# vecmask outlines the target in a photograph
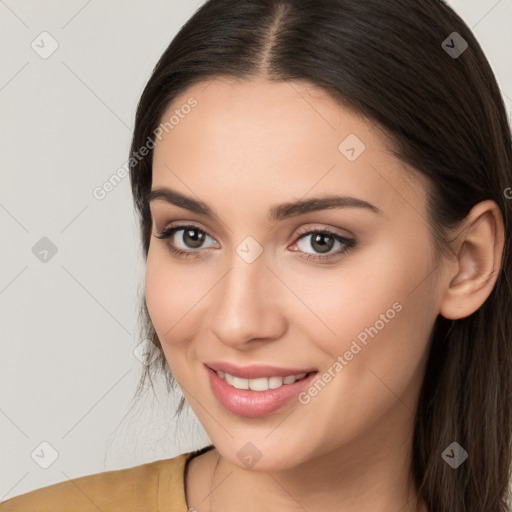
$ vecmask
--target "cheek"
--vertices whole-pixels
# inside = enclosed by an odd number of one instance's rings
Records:
[[[317,398],[311,397],[310,405],[312,418],[322,414],[329,416],[328,424],[337,425],[343,424],[347,432],[355,432],[374,421],[400,400],[411,411],[415,409],[418,389],[421,385],[430,332],[438,313],[439,305],[430,283],[433,268],[428,245],[419,243],[413,251],[404,251],[390,245],[369,251],[364,257],[360,257],[338,281],[326,276],[324,282],[316,280],[317,287],[310,304],[335,334],[316,337],[318,347],[327,355],[324,371],[329,371],[319,392],[312,391]],[[319,290],[330,284],[329,292],[322,295]],[[305,275],[301,286],[306,287],[309,279]],[[333,282],[343,283],[333,287]]]
[[[178,339],[175,335],[180,326],[179,319],[186,314],[185,305],[191,303],[187,296],[192,292],[193,283],[186,283],[182,272],[176,269],[176,265],[172,265],[166,251],[160,247],[149,247],[145,275],[145,290],[147,307],[152,322],[164,350],[171,344],[173,339]]]
[[[295,321],[308,321],[317,323],[318,335],[313,338],[322,347],[323,351],[335,357],[350,348],[352,340],[357,339],[364,345],[365,341],[390,333],[392,326],[400,325],[400,330],[393,333],[394,345],[400,345],[398,333],[408,325],[412,325],[424,316],[428,324],[437,315],[432,312],[437,308],[432,298],[433,290],[429,290],[427,276],[432,273],[433,265],[427,240],[418,240],[413,252],[409,243],[375,243],[371,248],[355,253],[338,267],[324,272],[312,267],[299,273],[283,269],[287,282],[294,282],[294,291],[310,308],[316,319],[309,315],[296,315]],[[419,323],[416,327],[416,333],[421,334]],[[397,240],[398,236],[389,240]]]
[[[172,260],[166,247],[162,244],[153,244],[148,251],[145,274],[145,293],[148,312],[163,349],[166,358],[172,371],[182,356],[193,359],[189,352],[195,350],[193,340],[198,337],[197,333],[207,300],[200,300],[213,285],[208,285],[208,277],[200,265],[183,263],[177,263]]]

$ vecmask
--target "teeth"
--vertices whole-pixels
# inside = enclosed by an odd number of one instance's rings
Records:
[[[222,378],[230,385],[238,389],[242,389],[258,391],[265,391],[269,389],[275,389],[287,384],[291,384],[305,377],[307,373],[303,373],[296,375],[291,375],[283,377],[276,376],[268,378],[262,378],[246,379],[237,377],[221,371],[216,371],[217,375]]]

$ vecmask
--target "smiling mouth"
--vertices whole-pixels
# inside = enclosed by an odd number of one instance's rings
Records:
[[[283,386],[289,385],[306,378],[317,371],[288,375],[284,377],[278,376],[266,377],[262,377],[247,379],[235,376],[226,372],[220,371],[212,370],[229,385],[237,389],[257,391],[267,391],[270,389],[277,389]]]
[[[245,375],[258,376],[251,378],[244,378],[219,369],[215,370],[204,364],[205,371],[208,375],[210,386],[213,394],[224,409],[232,414],[241,417],[252,418],[264,416],[277,411],[297,397],[299,393],[312,384],[318,373],[317,370],[289,374],[287,369],[279,375],[277,372],[283,369],[267,366],[249,367],[241,368]],[[264,373],[271,376],[262,376],[262,368]],[[226,363],[224,368],[230,365]]]

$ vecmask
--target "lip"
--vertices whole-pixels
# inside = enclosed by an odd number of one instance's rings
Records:
[[[219,361],[205,362],[204,364],[208,367],[213,370],[226,372],[234,376],[247,379],[253,379],[255,378],[279,376],[283,377],[291,375],[298,375],[302,373],[308,373],[316,371],[318,370],[315,368],[304,369],[296,368],[289,368],[261,365],[252,365],[243,367],[239,367],[231,363]]]
[[[205,365],[205,371],[207,372],[211,388],[214,395],[223,407],[230,412],[239,416],[254,418],[270,414],[276,411],[298,395],[302,391],[310,385],[312,381],[316,376],[318,372],[314,371],[301,380],[297,381],[292,384],[285,384],[278,388],[265,391],[258,391],[238,389],[230,385],[223,379],[217,375],[216,371]]]

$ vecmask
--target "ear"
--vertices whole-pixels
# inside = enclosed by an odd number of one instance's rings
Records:
[[[441,302],[440,313],[445,318],[455,320],[469,316],[481,306],[491,293],[499,273],[504,244],[504,226],[501,213],[496,203],[491,200],[486,200],[475,205],[464,221],[462,230],[455,243],[454,261],[448,275],[449,283]]]

